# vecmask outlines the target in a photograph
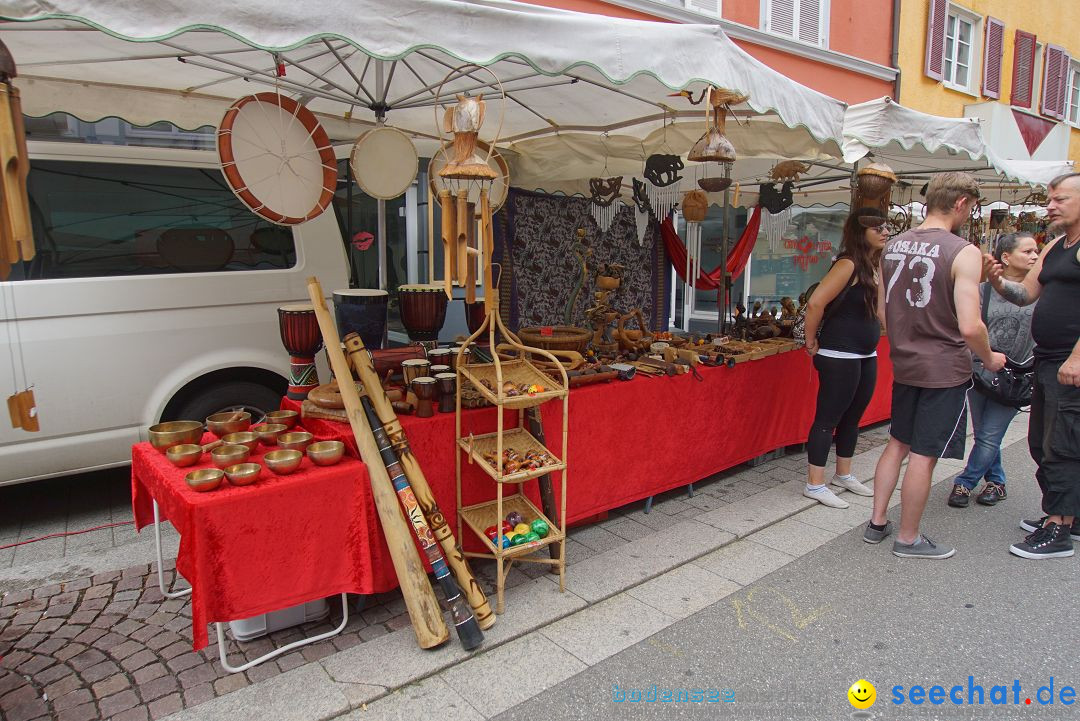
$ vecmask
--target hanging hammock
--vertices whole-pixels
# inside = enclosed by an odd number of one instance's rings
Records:
[[[761,222],[761,207],[757,206],[750,217],[746,227],[732,251],[727,261],[727,273],[734,280],[743,272],[756,242]],[[660,226],[662,239],[674,267],[680,278],[686,281],[686,266],[687,254],[685,245],[675,230],[670,216]],[[701,290],[718,290],[721,277],[721,265],[710,271],[700,270],[694,287]]]

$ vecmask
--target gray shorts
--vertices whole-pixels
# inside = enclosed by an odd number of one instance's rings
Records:
[[[892,399],[892,423],[890,433],[892,437],[910,447],[912,453],[933,458],[964,459],[967,424],[967,392],[972,386],[971,382],[948,388],[925,388],[907,385],[894,381]]]

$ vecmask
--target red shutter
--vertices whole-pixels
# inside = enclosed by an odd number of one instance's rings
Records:
[[[925,74],[932,79],[943,80],[943,62],[948,0],[929,0],[929,13],[926,42]]]
[[[1018,30],[1015,35],[1014,48],[1014,63],[1012,81],[1012,92],[1010,102],[1014,106],[1031,108],[1032,104],[1032,93],[1034,64],[1036,49],[1036,35]]]
[[[987,17],[986,22],[984,56],[983,95],[996,100],[1000,97],[1004,31],[1004,23],[992,17]]]
[[[1061,120],[1064,116],[1064,87],[1063,83],[1068,69],[1069,59],[1063,47],[1047,44],[1045,52],[1045,64],[1041,110],[1042,114]]]
[[[1058,104],[1056,108],[1058,119],[1065,120],[1068,107],[1068,93],[1069,89],[1068,82],[1070,72],[1071,58],[1067,52],[1062,49],[1062,57],[1058,96]]]

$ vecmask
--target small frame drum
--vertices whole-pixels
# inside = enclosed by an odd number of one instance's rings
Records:
[[[439,412],[444,413],[451,413],[455,411],[456,405],[456,386],[457,376],[453,373],[437,373],[434,377],[438,385],[439,397]]]
[[[444,325],[448,300],[443,287],[435,284],[418,284],[414,285],[403,285],[398,288],[401,318],[410,340],[422,342],[437,342],[438,335]]]
[[[403,132],[393,127],[381,126],[364,132],[356,140],[350,158],[350,164],[354,178],[366,194],[377,199],[390,200],[403,195],[416,178],[418,170],[418,158],[415,146],[410,138]]]
[[[322,338],[314,310],[310,303],[298,303],[281,306],[278,310],[280,337],[285,348],[290,354],[290,376],[287,391],[287,397],[294,400],[305,400],[311,390],[320,385],[314,357],[323,344]]]
[[[342,289],[333,291],[333,299],[338,330],[342,338],[353,332],[358,333],[365,346],[368,350],[380,349],[386,344],[388,292],[384,290],[374,289]]]
[[[426,376],[416,378],[412,381],[410,386],[418,401],[416,416],[423,418],[431,417],[434,415],[433,404],[436,388],[436,379]]]
[[[422,359],[408,359],[401,362],[402,371],[404,380],[405,387],[411,387],[413,381],[418,377],[428,376],[431,366],[430,360]]]

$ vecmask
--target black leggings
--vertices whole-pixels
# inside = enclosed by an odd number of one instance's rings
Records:
[[[858,424],[874,393],[877,373],[877,358],[837,359],[816,354],[813,361],[819,376],[819,387],[815,417],[809,433],[807,444],[809,465],[825,467],[835,431],[837,457],[850,458],[854,453],[859,431]]]

